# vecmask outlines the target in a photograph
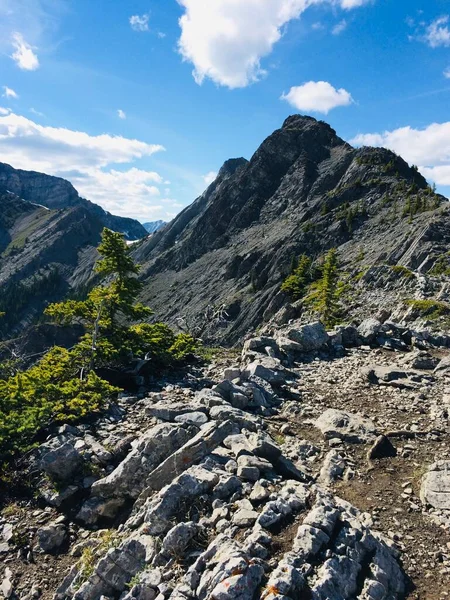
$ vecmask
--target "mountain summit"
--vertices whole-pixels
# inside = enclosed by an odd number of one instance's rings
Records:
[[[136,257],[143,265],[143,275],[147,283],[144,298],[156,311],[159,317],[174,321],[183,318],[214,338],[227,342],[235,342],[248,331],[261,325],[286,303],[286,298],[279,293],[280,284],[289,272],[292,257],[305,253],[315,260],[332,247],[338,248],[340,261],[346,269],[360,270],[376,265],[403,265],[411,269],[430,268],[450,235],[446,219],[446,199],[433,192],[417,169],[389,150],[365,147],[357,150],[340,138],[328,124],[306,116],[294,115],[264,141],[250,160],[236,159],[227,161],[209,188],[166,227],[142,244],[136,252]],[[219,313],[224,317],[210,322],[205,315]]]

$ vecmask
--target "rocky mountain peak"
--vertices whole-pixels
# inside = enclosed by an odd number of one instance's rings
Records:
[[[239,168],[244,166],[248,164],[248,160],[242,157],[238,158],[234,158],[226,160],[220,169],[218,174],[218,178],[222,178],[226,176],[230,176],[234,174]]]

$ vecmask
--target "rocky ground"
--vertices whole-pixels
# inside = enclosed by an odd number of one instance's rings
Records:
[[[97,600],[101,597],[144,600],[231,599],[442,599],[450,597],[450,356],[448,339],[369,319],[358,328],[347,327],[326,333],[321,324],[303,325],[294,323],[267,336],[246,341],[241,357],[225,353],[206,368],[192,369],[182,377],[157,382],[137,396],[124,396],[97,423],[75,427],[63,426],[24,461],[24,469],[35,492],[33,499],[10,495],[0,517],[1,593],[5,598]]]

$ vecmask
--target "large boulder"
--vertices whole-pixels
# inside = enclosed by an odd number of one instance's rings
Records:
[[[162,424],[152,428],[139,438],[132,451],[119,466],[106,477],[95,482],[92,487],[92,496],[97,496],[103,498],[137,498],[145,484],[146,478],[159,464],[193,437],[197,429],[193,427],[187,428],[180,425]]]
[[[289,374],[283,367],[278,359],[268,357],[264,357],[249,364],[242,373],[243,378],[249,379],[254,378],[259,378],[271,384],[284,384]]]
[[[289,329],[286,334],[287,338],[299,344],[301,351],[306,353],[318,351],[327,345],[329,337],[322,323],[318,322],[313,323]]]
[[[423,479],[421,489],[421,498],[423,503],[428,504],[437,509],[442,510],[450,510],[450,460],[443,460],[432,464]]]
[[[370,419],[366,418],[361,415],[335,409],[328,409],[319,417],[315,423],[316,427],[321,430],[326,439],[338,438],[351,443],[366,443],[374,441],[377,435],[375,425]]]
[[[357,329],[359,335],[363,343],[368,344],[372,343],[375,339],[379,333],[382,328],[382,323],[374,318],[368,318],[361,323]]]
[[[61,482],[68,481],[79,471],[84,461],[83,457],[74,447],[69,441],[59,446],[50,450],[42,455],[40,462],[40,467],[44,472],[48,474],[51,479]]]

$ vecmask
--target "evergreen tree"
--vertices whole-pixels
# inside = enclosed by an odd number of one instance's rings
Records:
[[[339,301],[340,292],[339,287],[339,268],[336,249],[332,249],[326,254],[322,270],[322,277],[315,285],[313,290],[308,299],[312,306],[321,316],[321,318],[327,327],[332,327],[338,322],[340,310]]]
[[[298,265],[292,274],[286,278],[281,287],[281,290],[291,296],[293,300],[300,300],[305,294],[308,286],[311,282],[311,260],[307,255],[303,254],[298,261]]]
[[[92,289],[85,300],[69,300],[48,306],[45,313],[59,323],[66,324],[81,322],[89,332],[82,339],[78,347],[80,359],[85,358],[85,368],[89,357],[89,368],[93,368],[96,354],[103,360],[112,360],[124,347],[124,338],[129,330],[122,323],[128,319],[139,323],[152,314],[151,309],[135,302],[143,284],[137,279],[139,268],[130,255],[130,248],[126,245],[123,235],[105,228],[102,233],[102,241],[98,249],[102,258],[98,262],[95,269],[105,283]]]

